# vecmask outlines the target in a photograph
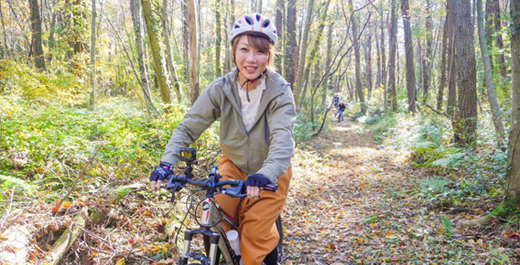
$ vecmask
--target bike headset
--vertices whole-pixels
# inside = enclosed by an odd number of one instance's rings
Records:
[[[257,37],[268,38],[273,46],[278,39],[277,31],[275,25],[271,21],[271,20],[258,13],[248,14],[238,19],[235,23],[231,31],[231,42],[233,43],[234,39],[245,34]],[[267,71],[266,68],[257,78],[251,79],[246,78],[246,80],[241,86],[241,90],[245,84],[246,86],[246,96],[249,103],[250,101],[248,93],[248,84],[253,83],[263,77]],[[236,59],[234,58],[235,67],[236,65]],[[240,74],[240,69],[237,68]]]

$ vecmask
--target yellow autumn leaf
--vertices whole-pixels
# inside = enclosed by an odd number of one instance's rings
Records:
[[[395,235],[395,231],[389,231],[385,236],[385,238],[395,238],[396,236]]]
[[[125,258],[124,257],[120,258],[118,261],[117,259],[116,265],[125,265]]]

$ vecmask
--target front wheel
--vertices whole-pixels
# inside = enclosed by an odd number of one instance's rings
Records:
[[[276,225],[279,235],[279,240],[277,248],[278,250],[278,256],[277,260],[279,263],[282,262],[283,256],[283,225],[282,221],[281,216],[279,216],[276,221]]]

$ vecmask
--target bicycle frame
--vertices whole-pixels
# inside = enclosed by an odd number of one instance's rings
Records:
[[[209,196],[202,201],[202,209],[200,217],[200,221],[201,227],[198,229],[187,229],[185,232],[185,239],[184,250],[181,256],[180,265],[186,265],[189,258],[194,258],[200,260],[204,264],[217,265],[219,261],[219,251],[224,257],[226,264],[231,265],[239,265],[240,258],[235,253],[226,235],[226,232],[222,223],[224,221],[236,229],[238,228],[238,221],[223,210],[216,202],[212,194],[208,194]],[[205,260],[203,255],[199,254],[190,253],[193,237],[199,234],[203,235],[203,240],[210,243],[209,252]],[[217,225],[213,226],[216,222],[220,222]],[[208,247],[206,243],[204,247]]]

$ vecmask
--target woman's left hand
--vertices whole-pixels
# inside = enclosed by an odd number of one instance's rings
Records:
[[[249,175],[245,183],[247,187],[247,192],[248,198],[253,199],[261,199],[260,195],[259,197],[260,188],[264,187],[268,184],[270,184],[270,180],[268,178],[261,174],[251,174],[253,175]]]

